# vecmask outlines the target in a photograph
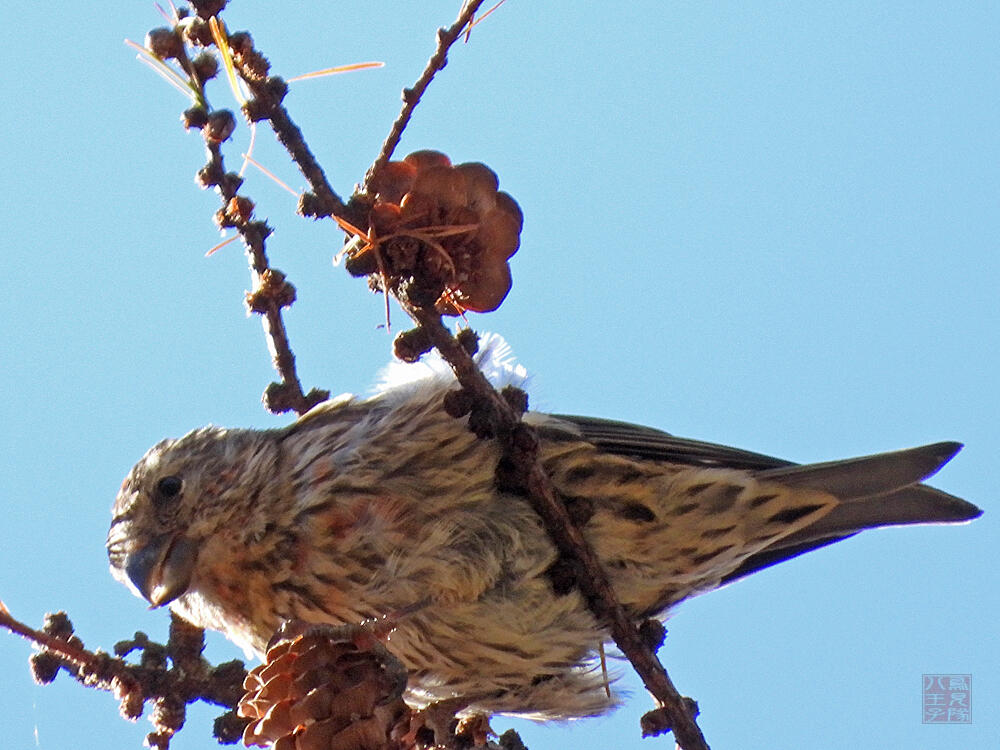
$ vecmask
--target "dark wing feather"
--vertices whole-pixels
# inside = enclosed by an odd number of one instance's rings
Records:
[[[581,438],[607,452],[642,459],[671,462],[700,467],[720,467],[756,471],[796,465],[792,462],[766,455],[722,445],[676,437],[664,431],[624,422],[598,418],[561,415],[551,415],[556,419],[573,425],[579,433],[563,432],[564,438]],[[550,432],[547,423],[541,427],[544,436],[557,437],[558,428]]]

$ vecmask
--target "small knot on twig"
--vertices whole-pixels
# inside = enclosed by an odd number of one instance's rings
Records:
[[[673,730],[673,726],[667,709],[661,707],[650,711],[643,715],[640,720],[640,725],[643,737],[657,736]],[[686,696],[682,696],[684,708],[692,720],[699,715],[699,709],[696,701]]]
[[[260,283],[257,289],[246,295],[246,304],[249,311],[263,315],[272,310],[290,306],[296,300],[296,291],[294,287],[280,270],[269,268],[260,275]]]

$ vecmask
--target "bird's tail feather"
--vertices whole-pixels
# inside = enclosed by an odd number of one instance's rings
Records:
[[[958,442],[942,442],[920,447],[862,457],[829,462],[776,468],[760,472],[757,477],[775,481],[787,486],[821,490],[833,495],[842,501],[887,494],[922,481],[934,474],[952,458],[963,446]]]
[[[724,582],[735,580],[758,570],[848,537],[864,529],[895,525],[966,522],[980,516],[983,512],[972,503],[919,483],[935,473],[955,455],[962,446],[958,443],[946,442],[878,455],[819,464],[783,467],[760,472],[758,476],[790,486],[821,490],[834,495],[841,501],[834,509],[809,526],[785,537],[744,561],[739,568],[727,576]]]

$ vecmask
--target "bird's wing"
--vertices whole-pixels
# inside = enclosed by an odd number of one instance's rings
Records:
[[[554,414],[553,418],[538,425],[543,437],[554,439],[584,439],[604,451],[639,459],[671,462],[700,467],[721,467],[750,471],[763,479],[828,492],[843,500],[836,508],[813,524],[782,539],[746,560],[722,580],[729,582],[782,561],[847,538],[864,529],[892,525],[923,523],[950,523],[968,521],[981,515],[982,511],[971,503],[920,483],[947,462],[962,447],[956,443],[942,443],[873,456],[817,464],[799,465],[782,459],[730,447],[676,437],[656,429],[610,420]]]
[[[565,415],[552,415],[557,422],[546,421],[538,426],[544,436],[559,438],[561,430],[563,439],[576,438],[590,442],[603,451],[635,458],[676,463],[705,468],[719,467],[757,471],[793,466],[792,462],[766,455],[727,446],[677,437],[657,429],[606,419]]]

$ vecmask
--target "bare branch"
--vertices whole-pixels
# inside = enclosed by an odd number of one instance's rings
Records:
[[[403,90],[402,95],[404,104],[381,148],[379,155],[367,171],[360,192],[367,193],[371,182],[377,172],[388,162],[395,150],[403,133],[409,122],[414,110],[434,76],[447,65],[447,52],[468,25],[485,0],[469,0],[464,4],[456,21],[448,29],[440,28],[437,33],[437,47],[414,86]]]
[[[243,693],[242,683],[247,673],[241,661],[233,661],[214,666],[203,659],[204,632],[172,615],[169,640],[163,645],[150,641],[144,633],[136,633],[132,639],[116,644],[114,656],[102,651],[89,651],[74,633],[72,624],[64,613],[49,614],[41,631],[18,620],[0,604],[0,626],[33,642],[39,651],[31,657],[33,675],[39,683],[51,683],[61,668],[86,686],[112,692],[119,702],[122,715],[132,721],[140,717],[148,700],[152,703],[151,719],[155,730],[146,738],[149,746],[166,748],[171,737],[184,723],[187,704],[200,700],[230,709],[220,723],[233,725],[230,736],[238,725],[240,731],[247,722],[232,715]],[[128,663],[124,657],[135,651],[140,653],[139,664]]]
[[[299,129],[282,103],[287,91],[287,82],[279,76],[269,75],[270,65],[266,57],[255,48],[252,38],[248,32],[238,32],[227,37],[234,66],[252,94],[252,98],[243,105],[243,113],[251,124],[268,120],[278,140],[285,148],[310,185],[311,191],[300,197],[299,214],[319,218],[332,215],[347,216],[348,208],[333,189]]]
[[[232,134],[236,126],[235,116],[227,109],[210,109],[204,88],[206,80],[216,73],[203,75],[190,63],[180,34],[175,28],[172,33],[176,41],[170,53],[188,74],[188,84],[197,94],[197,104],[184,113],[183,121],[186,128],[201,129],[208,153],[208,163],[198,171],[197,180],[203,188],[215,187],[223,206],[214,215],[219,228],[234,228],[241,238],[251,267],[253,290],[246,298],[248,309],[260,315],[274,366],[280,377],[280,382],[270,384],[262,396],[267,409],[274,414],[293,410],[300,415],[330,396],[328,391],[313,389],[307,394],[302,391],[281,310],[295,301],[296,291],[279,270],[271,268],[266,252],[266,240],[272,230],[265,222],[253,218],[255,205],[251,198],[238,194],[244,179],[238,174],[226,171],[221,146]],[[226,60],[239,56],[245,68],[258,72],[258,78],[264,79],[268,62],[254,51],[248,35],[235,47],[219,31],[216,18],[202,15],[197,24],[191,23],[185,31],[187,43],[203,47],[219,36],[225,48],[219,51]],[[194,3],[200,14],[216,13],[220,8],[203,8]],[[284,83],[279,80],[273,87],[283,91]]]

